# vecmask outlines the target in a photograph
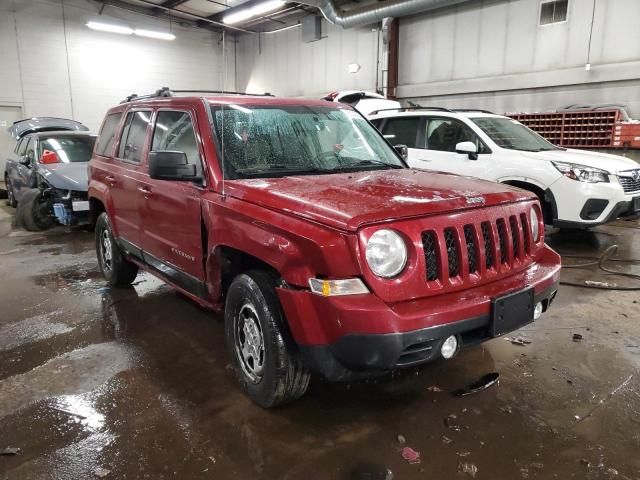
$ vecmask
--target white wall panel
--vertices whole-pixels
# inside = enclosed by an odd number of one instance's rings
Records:
[[[169,22],[107,7],[103,17],[99,17],[97,3],[84,0],[64,0],[64,23],[63,18],[63,2],[59,0],[0,0],[0,72],[0,102],[23,105],[26,116],[51,116],[72,117],[85,123],[94,130],[98,128],[106,110],[131,93],[149,93],[163,86],[188,89],[219,89],[223,86],[224,67],[219,34],[197,29],[172,26],[177,38],[173,42],[94,31],[86,27],[87,20],[93,20],[164,31],[169,29]],[[235,90],[234,45],[230,40],[227,45],[226,88]]]

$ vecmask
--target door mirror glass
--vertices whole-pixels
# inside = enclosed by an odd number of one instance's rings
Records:
[[[32,152],[28,152],[28,153],[22,156],[19,161],[22,165],[29,166],[31,163],[33,158],[33,154]]]
[[[399,145],[394,145],[394,148],[399,155],[406,161],[408,158],[408,149],[407,145],[401,144],[397,144]]]
[[[182,181],[198,182],[202,180],[201,176],[197,175],[196,165],[188,163],[187,155],[183,152],[177,151],[153,151],[149,153],[149,174],[151,179]]]
[[[455,149],[456,153],[463,154],[468,154],[469,158],[474,160],[478,158],[476,145],[472,142],[468,141],[457,143]]]

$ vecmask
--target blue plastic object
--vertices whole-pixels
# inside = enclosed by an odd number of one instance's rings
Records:
[[[71,211],[65,207],[63,203],[54,203],[53,206],[53,211],[59,223],[63,225],[71,225]]]

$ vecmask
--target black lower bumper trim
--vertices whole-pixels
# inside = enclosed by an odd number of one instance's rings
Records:
[[[633,201],[623,201],[617,203],[606,218],[597,222],[579,222],[559,220],[554,220],[554,226],[560,228],[570,228],[581,229],[599,226],[614,221],[619,218],[628,219],[640,218],[640,212],[633,210]]]
[[[353,334],[345,335],[336,342],[328,345],[300,346],[300,350],[306,362],[311,369],[331,380],[342,381],[373,376],[397,369],[422,364],[441,358],[440,349],[445,339],[452,335],[457,335],[462,348],[494,338],[489,330],[490,315],[483,316],[409,332],[381,334]],[[543,302],[545,312],[557,294],[557,284],[554,285],[535,297],[535,302]]]

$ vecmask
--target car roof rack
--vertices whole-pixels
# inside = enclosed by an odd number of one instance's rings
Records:
[[[220,90],[183,90],[185,89],[176,90],[166,87],[162,87],[151,94],[139,95],[134,93],[128,96],[123,101],[119,102],[122,104],[137,100],[156,98],[163,98],[172,97],[176,94],[192,94],[199,93],[212,94],[235,95],[257,96],[259,97],[266,96],[273,97],[274,95],[270,93],[257,94],[244,92],[239,92]]]
[[[495,116],[495,113],[490,111],[481,109],[465,108],[461,108],[459,109],[453,109],[454,112],[477,112],[489,114],[494,114]]]
[[[408,107],[389,108],[372,111],[369,115],[379,114],[379,112],[392,111],[404,112],[409,111],[428,110],[435,111],[452,112],[452,110],[442,107],[433,107],[413,106]]]

